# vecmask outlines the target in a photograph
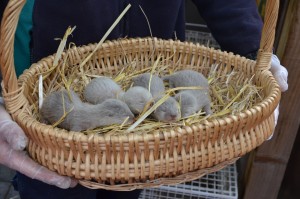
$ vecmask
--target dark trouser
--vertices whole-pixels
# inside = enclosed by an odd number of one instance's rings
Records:
[[[18,172],[13,180],[13,184],[15,188],[19,192],[21,199],[107,199],[137,199],[141,191],[142,190],[138,190],[125,192],[116,191],[98,190],[89,189],[80,185],[78,185],[74,188],[65,189],[61,189],[55,186],[49,185],[36,180],[34,180]]]

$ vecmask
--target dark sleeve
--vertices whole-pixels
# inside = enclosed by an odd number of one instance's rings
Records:
[[[0,19],[1,19],[0,23],[1,23],[4,10],[8,2],[8,0],[1,0],[0,3]]]
[[[258,50],[261,36],[262,26],[262,20],[258,12],[255,0],[193,0],[198,9],[200,14],[207,24],[208,27],[217,41],[220,45],[222,49],[228,51],[245,56],[249,54],[252,54]]]

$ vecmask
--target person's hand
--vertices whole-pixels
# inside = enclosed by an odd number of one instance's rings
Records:
[[[280,61],[277,56],[273,54],[271,60],[271,66],[270,70],[272,73],[278,84],[282,93],[288,90],[288,81],[287,83],[288,77],[288,72],[286,68],[280,64]],[[275,127],[276,127],[278,119],[279,113],[279,104],[274,111],[275,123]],[[273,137],[274,131],[273,134],[267,139],[269,140]]]
[[[271,66],[270,71],[271,71],[279,86],[281,91],[284,92],[288,90],[288,81],[287,83],[288,76],[288,72],[286,68],[280,64],[280,61],[277,56],[273,54],[271,60]]]
[[[23,131],[18,125],[18,124],[11,120],[11,117],[0,103],[0,163],[12,169],[20,172],[33,179],[36,179],[45,183],[56,186],[61,188],[66,189],[70,187],[74,187],[77,185],[77,181],[69,177],[61,176],[54,172],[49,170],[33,161],[26,153],[27,152],[23,151],[27,144],[28,140]]]

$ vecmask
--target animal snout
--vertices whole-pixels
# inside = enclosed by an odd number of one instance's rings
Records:
[[[170,114],[170,120],[173,121],[177,121],[178,117],[178,114]]]

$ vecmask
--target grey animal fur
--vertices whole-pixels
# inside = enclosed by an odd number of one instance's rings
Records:
[[[208,81],[201,73],[191,70],[182,70],[178,71],[171,75],[163,77],[163,80],[169,81],[169,85],[171,88],[182,87],[203,87],[203,89],[197,90],[185,90],[179,91],[179,93],[175,95],[176,100],[181,104],[181,117],[187,117],[197,112],[203,108],[207,116],[212,113],[210,105],[209,86]]]
[[[132,123],[134,116],[125,103],[119,100],[115,99],[109,99],[100,104],[94,105],[82,102],[75,92],[71,91],[72,100],[70,99],[67,90],[63,90],[61,91],[52,92],[44,101],[40,113],[42,118],[51,124],[59,121],[64,114],[64,107],[66,112],[68,113],[64,120],[57,126],[67,130],[76,131],[81,131],[89,129],[93,129],[97,127],[110,125],[115,124],[122,124],[127,117],[129,117],[128,123]],[[64,105],[63,104],[63,97],[64,99]]]
[[[119,94],[120,96],[123,92],[120,86],[110,78],[106,77],[99,77],[92,80],[91,80],[89,84],[85,87],[83,94],[84,97],[86,101],[92,104],[99,104],[103,102],[108,99],[117,99]]]
[[[148,91],[149,89],[149,84],[151,78],[150,92],[154,98],[158,97],[164,94],[165,90],[165,87],[162,79],[156,75],[152,74],[152,78],[150,73],[143,73],[145,74],[141,74],[138,76],[133,78],[133,86],[140,86],[146,88]]]
[[[212,112],[210,106],[210,100],[208,94],[208,92],[197,91],[189,90],[183,90],[185,91],[181,91],[175,95],[175,98],[179,103],[181,107],[181,117],[183,118],[187,117],[196,113],[203,108],[206,115],[210,115]]]
[[[130,88],[122,95],[121,95],[120,99],[124,101],[128,106],[131,111],[135,114],[139,114],[143,111],[146,104],[152,101],[152,96],[150,92],[145,88],[140,86],[135,86]]]
[[[140,86],[149,89],[149,85],[150,79],[151,79],[150,91],[153,97],[155,102],[157,102],[163,96],[165,91],[165,87],[163,82],[161,78],[156,75],[152,74],[152,79],[150,73],[145,73],[133,78],[133,86]],[[176,121],[180,118],[178,102],[172,97],[170,97],[151,114],[156,120],[160,121],[169,122]]]
[[[152,114],[152,115],[156,120],[166,122],[174,122],[180,119],[180,115],[179,106],[178,102],[173,97],[169,97],[166,101],[159,106]],[[155,102],[159,101],[161,97],[159,97],[154,99]]]

